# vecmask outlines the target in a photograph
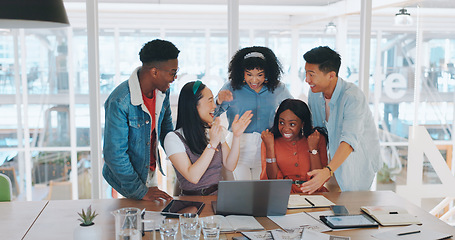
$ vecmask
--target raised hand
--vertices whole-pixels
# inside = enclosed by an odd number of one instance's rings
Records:
[[[223,90],[218,93],[217,105],[218,104],[222,104],[224,101],[229,102],[233,100],[233,95],[231,91],[227,90]]]
[[[221,138],[223,134],[223,127],[221,124],[221,122],[220,117],[216,117],[214,122],[213,122],[209,131],[210,142],[212,146],[216,147],[220,142]]]
[[[233,133],[233,135],[237,137],[241,136],[249,124],[251,123],[251,119],[253,115],[251,110],[248,110],[250,111],[246,111],[239,119],[239,115],[237,114],[234,119],[231,125],[231,129]]]
[[[321,134],[316,130],[307,138],[309,149],[310,150],[318,149],[318,146]]]
[[[274,147],[274,135],[267,129],[261,133],[261,138],[264,143],[264,145],[267,147],[265,148],[270,148],[270,149]]]

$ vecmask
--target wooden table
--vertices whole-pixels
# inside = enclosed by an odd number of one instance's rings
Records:
[[[455,235],[455,228],[440,220],[419,207],[413,204],[391,191],[367,191],[363,192],[355,192],[333,193],[323,193],[327,198],[338,205],[345,205],[351,214],[361,213],[360,206],[370,206],[389,205],[401,207],[407,210],[411,214],[415,215],[421,221],[423,225],[433,230],[450,234]],[[356,229],[339,231],[327,232],[327,234],[341,236],[350,236],[352,240],[377,239],[372,237],[371,235],[379,232],[388,231],[399,227],[387,227],[372,228],[360,229]],[[288,213],[292,213],[289,210]]]
[[[70,239],[74,230],[79,225],[77,213],[91,205],[100,214],[95,220],[96,225],[104,230],[102,239],[114,239],[115,231],[114,222],[114,218],[111,212],[117,209],[125,207],[136,207],[141,209],[145,208],[149,211],[160,211],[166,204],[166,202],[156,202],[140,201],[125,199],[102,199],[100,200],[73,200],[49,201],[45,207],[41,214],[37,213],[40,205],[35,202],[23,202],[24,206],[30,204],[26,209],[34,209],[36,212],[29,212],[30,220],[35,216],[36,220],[34,223],[21,221],[24,226],[23,233],[26,225],[31,226],[24,239]],[[326,193],[323,194],[334,203],[346,206],[351,214],[360,213],[360,206],[371,205],[392,205],[405,208],[411,214],[416,215],[423,225],[434,230],[455,235],[455,228],[449,225],[409,202],[390,191],[377,191],[375,192],[360,192]],[[346,236],[350,236],[352,240],[363,240],[374,239],[371,234],[383,231],[387,231],[398,227],[378,227],[380,228],[357,229],[329,232],[326,233],[333,235]],[[200,216],[214,215],[211,206],[211,201],[216,200],[216,196],[196,197],[183,196],[177,198],[185,200],[201,201],[207,203]],[[272,221],[266,217],[257,217],[258,221],[267,229],[275,229],[279,227]],[[17,216],[11,211],[7,215],[17,223],[20,215],[25,215],[24,211],[19,211]],[[222,235],[222,239],[230,239],[234,236],[240,236],[240,233]],[[5,206],[9,204],[15,208],[19,207],[18,203],[5,203]],[[0,203],[0,215],[4,215],[5,209]],[[305,210],[306,211],[317,211],[328,210],[328,208]],[[288,210],[288,214],[301,211],[303,210]],[[150,239],[150,233],[147,233],[143,239]],[[6,238],[4,239],[20,239],[19,238]],[[1,225],[0,229],[5,227],[5,225]],[[156,232],[158,240],[158,233]]]
[[[98,227],[102,228],[102,239],[115,239],[115,235],[114,216],[110,213],[115,210],[126,207],[136,207],[140,209],[146,208],[149,211],[159,211],[165,206],[165,202],[153,202],[124,199],[98,199],[96,200],[51,200],[43,211],[41,215],[33,225],[27,234],[24,239],[32,239],[34,240],[45,239],[49,240],[54,239],[72,239],[74,229],[79,226],[80,222],[76,219],[80,218],[77,213],[91,205],[92,209],[96,211],[99,215],[94,220],[95,224]]]
[[[29,229],[40,214],[42,210],[46,207],[47,201],[24,202],[18,201],[13,202],[0,202],[0,239],[20,239],[24,237]]]

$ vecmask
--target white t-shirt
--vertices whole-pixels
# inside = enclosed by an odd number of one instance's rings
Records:
[[[174,154],[179,153],[186,153],[184,144],[183,143],[179,137],[173,132],[169,132],[166,136],[164,142],[164,147],[166,154],[168,157]],[[221,138],[221,142],[222,144],[225,142],[226,130],[223,130],[223,134]],[[183,131],[180,127],[179,129],[175,130],[178,132],[185,138]],[[208,128],[206,132],[208,138],[209,137],[208,132]]]

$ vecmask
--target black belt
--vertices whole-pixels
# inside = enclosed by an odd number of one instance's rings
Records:
[[[209,187],[197,190],[182,190],[182,194],[184,195],[188,195],[205,196],[210,195],[212,193],[218,190],[218,184],[216,184],[209,186]]]
[[[291,182],[294,184],[302,184],[306,182],[307,181],[299,180],[295,180]]]

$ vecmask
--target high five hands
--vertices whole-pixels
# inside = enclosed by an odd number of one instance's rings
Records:
[[[253,115],[251,110],[247,110],[240,118],[238,114],[237,114],[234,119],[231,125],[231,130],[234,136],[238,137],[241,136],[247,127],[251,122],[251,119]],[[210,141],[210,142],[213,146],[217,146],[220,142],[223,134],[223,130],[224,128],[221,124],[221,122],[220,117],[216,117],[209,131]]]
[[[234,136],[238,137],[243,134],[243,133],[247,127],[251,122],[251,118],[253,117],[252,111],[251,110],[247,110],[240,118],[238,114],[235,117],[231,125],[231,129]]]

